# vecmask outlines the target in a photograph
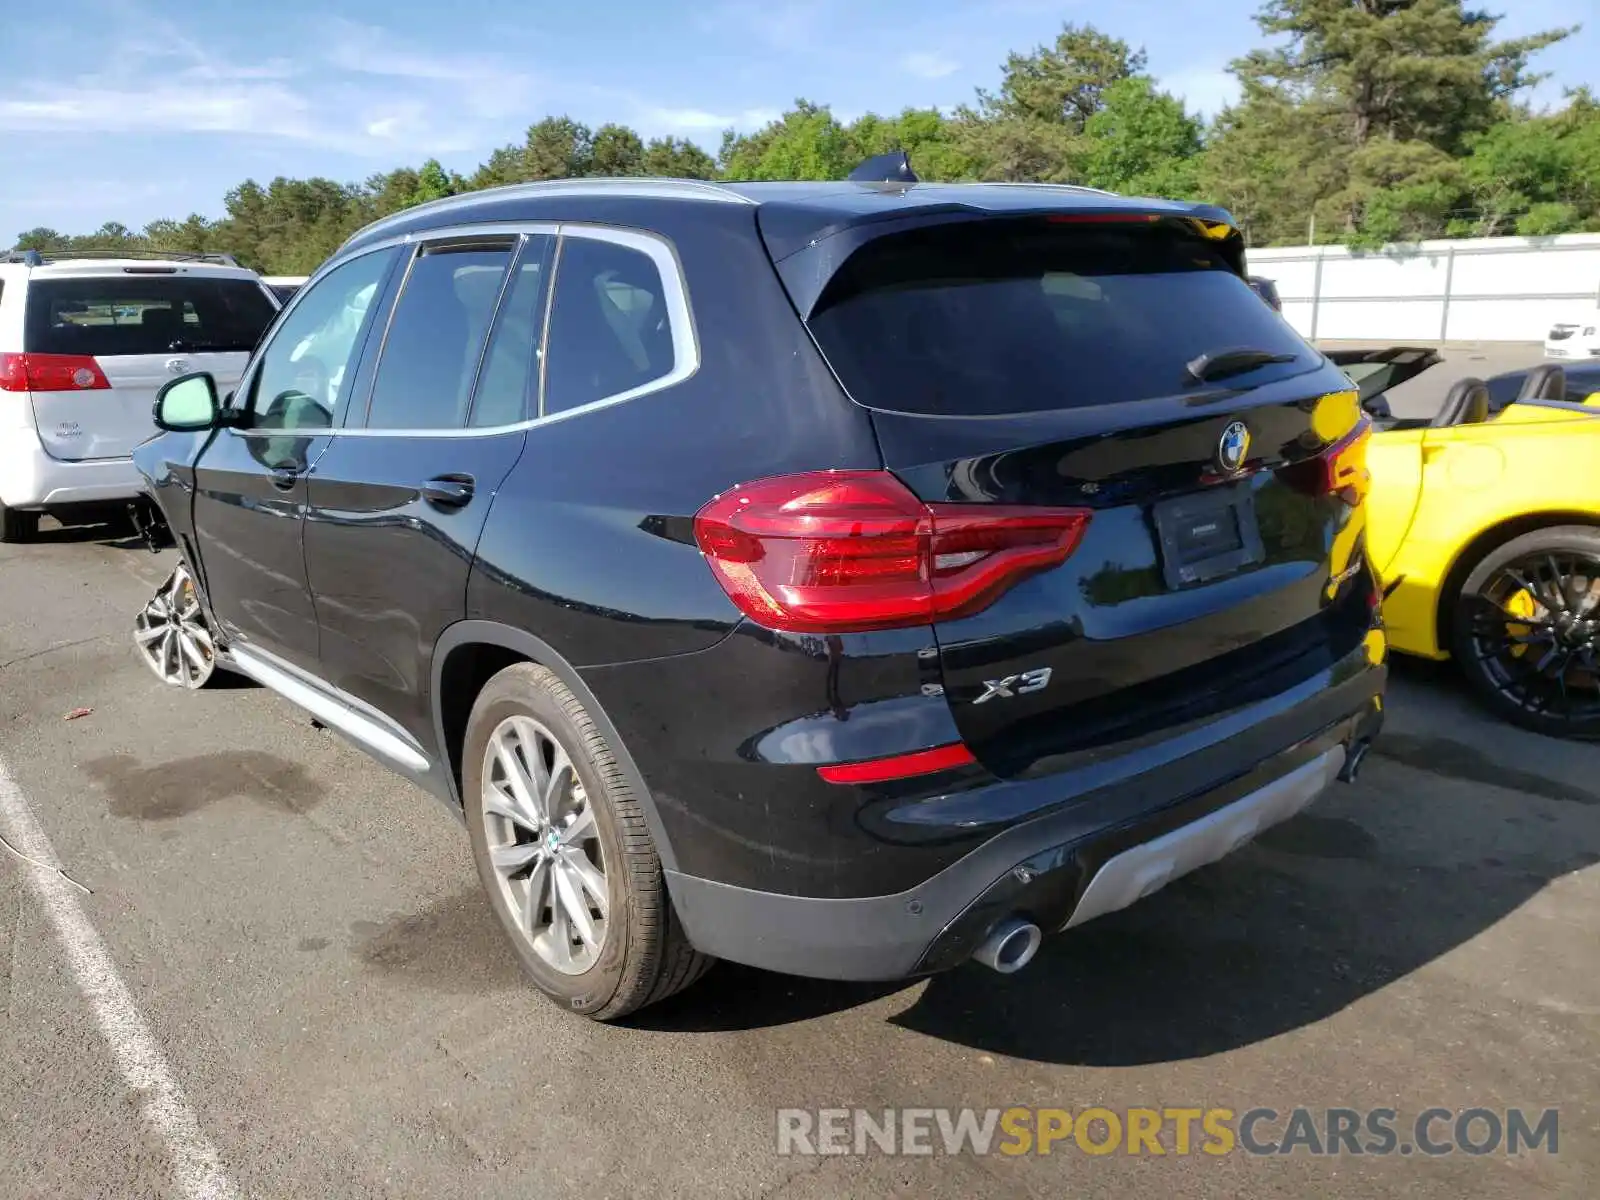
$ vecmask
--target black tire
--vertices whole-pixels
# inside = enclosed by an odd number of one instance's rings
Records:
[[[467,723],[462,756],[462,794],[471,847],[482,885],[525,973],[544,994],[564,1009],[600,1021],[615,1020],[688,987],[705,973],[715,960],[696,952],[686,939],[667,894],[660,861],[639,798],[628,783],[605,740],[578,699],[554,673],[534,663],[518,663],[494,675],[479,694]],[[483,798],[485,758],[492,734],[509,716],[531,717],[551,733],[568,756],[592,808],[604,857],[609,906],[606,934],[592,966],[581,974],[563,974],[540,957],[502,892],[499,874],[490,861]]]
[[[36,512],[27,512],[9,508],[0,503],[0,543],[9,544],[18,544],[30,541],[38,534],[41,513]]]
[[[1492,713],[1523,728],[1554,737],[1600,739],[1600,687],[1590,686],[1595,675],[1587,666],[1597,654],[1595,636],[1600,608],[1590,613],[1571,638],[1589,637],[1589,649],[1573,651],[1578,675],[1565,671],[1565,683],[1547,682],[1526,665],[1532,646],[1518,659],[1493,653],[1488,627],[1508,624],[1485,607],[1484,596],[1506,585],[1508,569],[1516,571],[1538,589],[1558,572],[1552,570],[1535,581],[1532,570],[1518,571],[1519,562],[1590,560],[1596,565],[1589,582],[1600,576],[1600,528],[1585,526],[1557,526],[1520,535],[1492,549],[1476,563],[1464,581],[1449,617],[1451,652],[1476,696]],[[1582,642],[1569,640],[1560,643],[1566,652]],[[1542,659],[1547,647],[1536,648]]]

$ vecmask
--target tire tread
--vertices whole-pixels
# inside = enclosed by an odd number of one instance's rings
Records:
[[[707,972],[716,960],[695,950],[687,939],[669,898],[660,859],[648,827],[643,803],[635,793],[602,734],[579,699],[554,672],[539,664],[524,662],[507,667],[489,680],[478,697],[478,704],[540,690],[553,700],[578,736],[582,750],[602,782],[622,845],[629,892],[628,932],[631,952],[643,951],[639,960],[626,966],[616,992],[604,1005],[584,1015],[603,1021],[616,1020],[687,988]]]

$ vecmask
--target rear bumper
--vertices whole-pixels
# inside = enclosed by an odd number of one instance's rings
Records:
[[[1082,794],[1058,776],[999,785],[988,792],[1056,787],[1074,799],[1007,828],[920,884],[892,895],[833,899],[762,892],[669,871],[667,877],[677,911],[692,942],[705,953],[763,968],[800,975],[839,979],[894,979],[946,970],[966,960],[1000,921],[1022,915],[1049,934],[1127,905],[1198,866],[1215,860],[1311,803],[1338,776],[1348,757],[1376,736],[1382,721],[1383,666],[1368,666],[1357,671],[1326,673],[1260,707],[1233,737]],[[996,798],[1002,808],[1016,801],[1014,796]]]
[[[75,461],[57,460],[46,454],[33,431],[27,429],[0,432],[0,502],[12,509],[41,509],[68,505],[133,499],[142,493],[142,481],[131,457]]]

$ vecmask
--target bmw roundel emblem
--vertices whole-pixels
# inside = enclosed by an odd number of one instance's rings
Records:
[[[1241,421],[1234,421],[1225,428],[1219,441],[1217,456],[1218,463],[1223,471],[1230,474],[1238,472],[1246,461],[1251,441],[1251,437],[1247,426]]]

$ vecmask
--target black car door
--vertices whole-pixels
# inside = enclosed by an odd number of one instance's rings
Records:
[[[399,254],[392,248],[358,256],[330,271],[302,292],[274,326],[243,379],[230,407],[244,410],[236,420],[216,432],[194,467],[193,520],[199,572],[213,611],[226,638],[236,646],[265,651],[305,669],[316,670],[319,632],[301,550],[309,470],[327,446],[334,414],[350,386],[378,296]]]
[[[379,346],[369,392],[352,396],[350,414],[310,474],[304,558],[319,617],[322,673],[327,682],[394,721],[427,746],[432,740],[429,688],[432,649],[442,630],[465,616],[466,588],[475,549],[496,490],[522,452],[528,418],[537,411],[537,357],[554,231],[428,241],[414,249]]]

